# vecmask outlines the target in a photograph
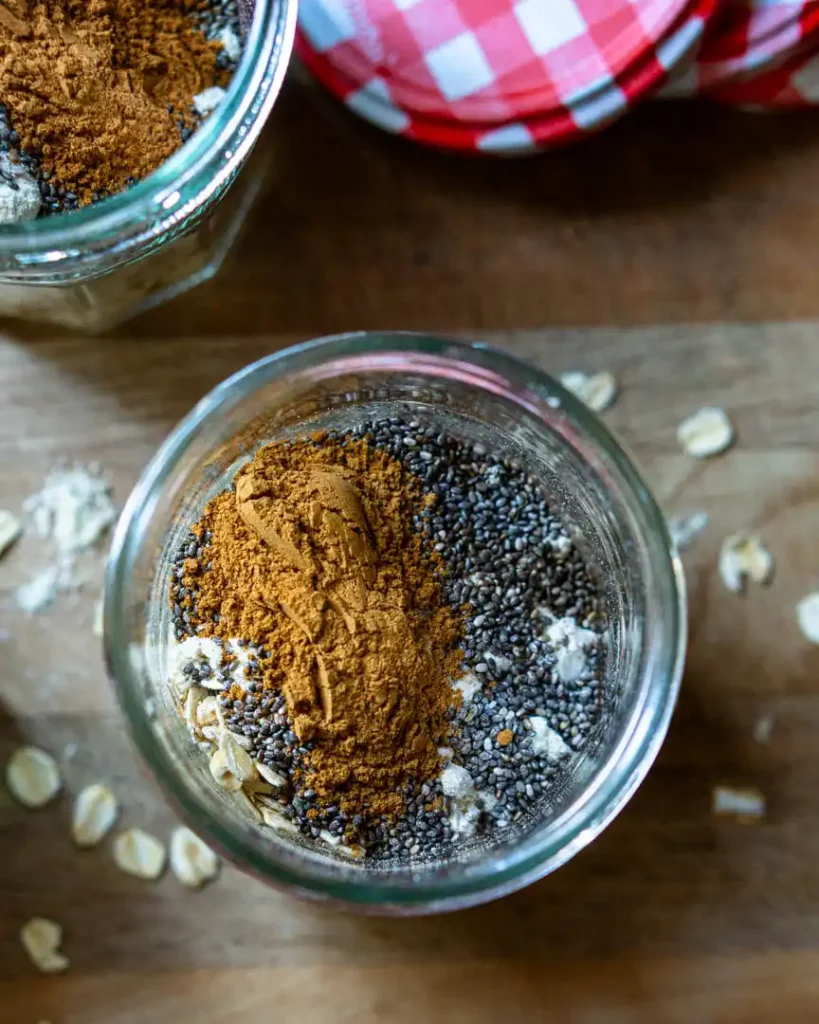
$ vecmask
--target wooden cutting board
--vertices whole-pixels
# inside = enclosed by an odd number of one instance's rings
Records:
[[[801,638],[793,604],[819,584],[819,325],[534,331],[492,336],[492,340],[552,371],[612,369],[621,393],[606,419],[632,449],[666,510],[706,509],[712,522],[684,558],[690,591],[690,654],[680,703],[658,762],[628,808],[592,846],[552,877],[491,906],[433,919],[395,921],[348,916],[275,893],[231,869],[203,892],[188,892],[169,875],[156,885],[125,877],[114,868],[108,847],[78,853],[68,837],[69,800],[29,813],[0,793],[0,1016],[1,1024],[213,1024],[302,1021],[308,1024],[558,1022],[585,1024],[810,1021],[819,1018],[819,650]],[[170,427],[206,390],[232,371],[292,338],[19,342],[0,338],[0,505],[16,511],[60,457],[100,461],[122,503],[141,468]],[[48,549],[27,536],[0,565],[0,762],[25,738],[41,744],[60,757],[69,793],[91,780],[105,779],[122,795],[125,825],[142,825],[166,838],[174,820],[126,742],[103,672],[92,623],[101,565],[90,565],[89,583],[78,597],[62,596],[51,612],[27,618],[15,609],[11,590],[47,561]],[[774,583],[739,597],[726,592],[714,569],[721,538],[743,526],[760,530],[777,562]],[[737,428],[739,442],[726,456],[700,463],[679,452],[674,433],[682,417],[704,404],[725,406]],[[43,978],[28,964],[16,937],[21,923],[36,913],[61,921],[72,969],[62,977]],[[713,785],[757,785],[768,797],[768,818],[753,828],[714,820],[709,810]],[[754,726],[763,715],[774,720],[769,742],[755,741]]]

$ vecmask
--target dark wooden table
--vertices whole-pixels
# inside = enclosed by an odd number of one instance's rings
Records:
[[[819,325],[761,323],[819,316],[819,122],[816,118],[752,116],[702,105],[651,107],[583,147],[523,162],[469,161],[413,149],[352,120],[295,80],[290,82],[271,127],[278,179],[266,205],[218,280],[102,339],[83,339],[31,325],[8,325],[0,343],[0,506],[17,510],[61,455],[102,462],[121,503],[145,461],[178,417],[223,375],[292,339],[364,326],[480,332],[550,370],[613,368],[623,392],[607,419],[632,447],[666,508],[708,508],[712,525],[685,558],[691,594],[691,650],[681,702],[657,765],[629,807],[594,845],[550,879],[493,906],[433,920],[402,922],[352,918],[276,895],[231,870],[204,893],[187,893],[169,876],[155,886],[118,874],[105,848],[78,854],[67,837],[68,799],[35,814],[15,807],[0,786],[0,1024],[252,1024],[297,1019],[308,1024],[493,1024],[508,1021],[578,1024],[760,1024],[819,1020],[819,826],[819,653],[798,634],[794,601],[819,585],[819,412]],[[173,817],[125,744],[91,628],[97,585],[31,620],[14,609],[11,592],[43,555],[29,537],[0,565],[0,763],[25,736],[60,754],[69,791],[101,777],[122,793],[126,825],[141,824],[166,837]],[[746,525],[761,529],[777,560],[776,581],[742,599],[726,593],[714,570],[722,536]],[[695,464],[677,450],[674,427],[689,411],[706,402],[727,406],[739,431],[739,445],[721,460]],[[72,969],[62,978],[44,979],[28,964],[17,942],[17,928],[32,913],[62,922]],[[753,829],[713,821],[710,790],[718,782],[759,786],[768,797],[768,818]],[[776,723],[769,743],[754,740],[754,723],[766,714]]]
[[[783,320],[819,316],[819,188],[819,121],[814,114],[752,114],[703,103],[654,103],[580,146],[523,160],[470,159],[422,149],[365,125],[294,74],[288,81],[264,139],[274,152],[275,171],[266,202],[215,282],[125,326],[118,335],[157,337],[281,333],[319,334],[359,328],[449,329],[534,327],[546,325]],[[25,336],[42,334],[41,328],[25,327]]]

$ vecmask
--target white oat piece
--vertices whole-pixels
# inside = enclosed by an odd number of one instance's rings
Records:
[[[191,888],[198,888],[218,875],[220,863],[218,856],[194,833],[188,828],[181,826],[173,831],[170,842],[170,866],[175,876],[185,885]]]
[[[67,969],[70,961],[60,950],[62,939],[62,927],[57,923],[47,918],[35,917],[24,924],[20,932],[20,941],[33,964],[43,973],[58,973]]]
[[[712,793],[712,812],[715,816],[731,818],[741,824],[753,824],[758,822],[765,816],[766,804],[763,794],[757,789],[752,787],[740,788],[725,786],[715,786]]]
[[[569,371],[560,377],[562,385],[595,412],[603,412],[613,404],[617,394],[617,384],[614,375],[609,371],[603,371],[589,375],[581,371]]]
[[[114,840],[113,849],[114,860],[118,868],[124,872],[146,880],[157,880],[164,870],[166,860],[166,851],[164,846],[156,837],[138,828],[132,828],[118,834]]]
[[[6,781],[9,791],[18,802],[31,809],[37,809],[50,802],[59,792],[62,784],[56,760],[48,752],[33,746],[19,747],[12,755],[6,768]]]
[[[75,801],[72,817],[72,836],[77,846],[85,848],[97,845],[112,829],[119,812],[119,805],[112,791],[105,784],[95,783],[85,787],[78,795]]]
[[[750,532],[741,531],[724,539],[719,553],[718,568],[720,576],[725,586],[734,593],[742,593],[747,579],[757,584],[764,585],[770,582],[774,569],[774,560],[759,536]]]
[[[699,410],[680,424],[677,431],[678,441],[686,453],[697,458],[707,458],[724,452],[734,441],[734,429],[725,411],[717,407],[706,407]]]

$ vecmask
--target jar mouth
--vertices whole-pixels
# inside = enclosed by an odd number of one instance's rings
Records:
[[[102,237],[157,218],[170,218],[170,223],[190,215],[189,203],[182,206],[181,190],[220,154],[230,149],[230,155],[240,160],[249,152],[281,88],[289,62],[295,36],[297,9],[296,0],[256,0],[256,12],[243,48],[242,57],[221,103],[187,142],[148,176],[130,188],[99,203],[74,211],[20,223],[0,226],[0,254],[14,257],[19,266],[31,262],[55,262],[79,254],[77,247],[88,239]],[[252,119],[252,127],[242,132],[242,125]],[[213,181],[212,192],[217,190],[222,182]]]
[[[482,344],[473,345],[424,335],[358,333],[319,339],[273,354],[237,372],[206,395],[168,438],[151,461],[127,503],[114,535],[105,588],[105,648],[109,672],[136,746],[179,811],[225,857],[266,882],[362,911],[413,914],[449,910],[484,902],[520,888],[556,869],[591,842],[624,806],[652,765],[667,731],[681,681],[686,639],[685,590],[681,564],[674,553],[663,515],[628,456],[598,418],[553,379],[509,355]],[[265,384],[320,367],[331,376],[393,367],[400,361],[419,373],[434,372],[445,378],[464,380],[489,394],[507,394],[511,382],[520,409],[546,422],[559,406],[564,425],[550,421],[548,426],[578,435],[593,445],[597,471],[615,482],[627,499],[645,545],[640,571],[652,577],[652,597],[657,603],[649,654],[640,664],[636,699],[614,745],[587,784],[540,834],[529,836],[498,865],[489,853],[458,878],[424,878],[423,864],[410,884],[400,884],[388,873],[357,870],[344,876],[277,856],[273,841],[269,857],[249,848],[226,823],[209,814],[187,785],[161,745],[137,689],[126,643],[126,596],[142,533],[156,511],[158,494],[190,449],[203,424],[227,417],[239,398],[261,389]]]

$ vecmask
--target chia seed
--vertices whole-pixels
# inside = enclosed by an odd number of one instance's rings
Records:
[[[475,792],[465,835],[485,836],[534,819],[574,753],[581,751],[600,724],[603,693],[605,615],[601,589],[534,476],[512,459],[492,455],[482,444],[465,441],[417,421],[393,417],[362,423],[347,434],[327,432],[335,440],[368,435],[371,443],[402,462],[435,500],[417,512],[413,526],[447,568],[435,570],[449,604],[464,610],[462,675],[477,680],[468,697],[454,710],[446,760],[469,773]],[[262,688],[260,665],[272,652],[250,646],[244,669],[246,681],[242,700],[234,702],[224,693],[221,701],[229,728],[249,740],[251,756],[288,780],[276,797],[282,812],[308,840],[325,831],[345,844],[361,844],[371,862],[427,861],[452,856],[464,839],[458,834],[465,812],[462,797],[446,795],[440,778],[422,783],[408,779],[404,792],[405,810],[398,820],[346,817],[337,805],[322,806],[309,786],[308,743],[301,747],[289,721],[283,694]],[[190,533],[178,542],[170,574],[171,622],[176,640],[196,635],[196,577],[210,569],[209,536]],[[559,650],[545,632],[551,621],[574,622],[585,637],[579,678],[570,680],[559,672]],[[200,681],[208,679],[212,668],[207,664],[190,669]],[[550,743],[537,745],[544,732],[554,735]]]

